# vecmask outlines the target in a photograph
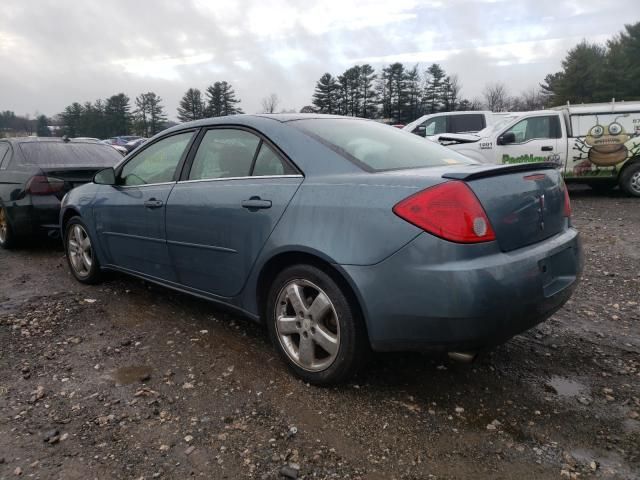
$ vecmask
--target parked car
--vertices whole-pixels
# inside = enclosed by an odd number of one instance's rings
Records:
[[[128,152],[128,151],[124,146],[118,145],[114,143],[111,143],[111,140],[103,140],[100,142],[110,146],[123,156],[125,156]]]
[[[439,141],[462,154],[484,163],[512,164],[553,161],[567,182],[584,183],[596,189],[609,189],[618,185],[629,195],[640,197],[640,102],[605,103],[562,106],[552,110],[532,111],[510,116],[507,122],[500,124],[499,128],[485,130],[475,135],[440,135]]]
[[[119,136],[109,138],[104,141],[108,142],[112,145],[125,146],[128,142],[142,138],[139,136],[131,135],[127,135],[125,136]]]
[[[422,137],[432,138],[442,134],[450,133],[477,132],[495,123],[509,113],[495,113],[488,111],[456,111],[454,112],[443,112],[425,115],[403,127],[403,129]]]
[[[274,344],[292,371],[309,383],[327,384],[345,380],[360,367],[370,347],[377,351],[434,349],[451,352],[473,352],[502,342],[546,319],[570,298],[583,264],[578,233],[571,225],[569,199],[561,177],[552,164],[484,166],[439,145],[392,127],[368,120],[318,115],[275,115],[237,115],[187,123],[161,132],[116,166],[97,173],[94,182],[73,190],[64,198],[60,221],[71,273],[82,283],[96,283],[104,270],[116,270],[220,303],[253,319],[265,321]]]
[[[22,237],[30,236],[43,230],[57,234],[59,230],[59,221],[60,201],[68,190],[90,181],[96,172],[106,167],[115,165],[122,157],[110,147],[101,143],[47,138],[27,137],[27,138],[0,139],[0,247],[9,248],[19,243]]]
[[[144,143],[149,139],[146,138],[140,138],[127,142],[124,146],[124,147],[128,153],[132,151]]]

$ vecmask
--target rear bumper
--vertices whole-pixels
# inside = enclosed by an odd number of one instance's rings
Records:
[[[500,252],[495,242],[475,245],[458,245],[438,239],[428,234],[422,234],[385,261],[373,266],[342,266],[355,288],[364,312],[371,344],[375,350],[477,350],[497,345],[545,320],[566,302],[575,288],[583,267],[581,243],[577,231],[570,227],[564,232],[537,244],[506,253]]]

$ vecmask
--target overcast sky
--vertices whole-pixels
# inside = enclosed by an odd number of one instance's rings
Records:
[[[375,68],[398,60],[409,66],[419,62],[423,69],[435,61],[460,78],[464,97],[480,96],[486,82],[503,81],[513,95],[542,81],[545,75],[558,70],[566,51],[581,40],[604,41],[620,31],[625,23],[640,22],[640,0],[593,1],[589,0],[425,0],[256,0],[2,0],[0,10],[0,110],[13,110],[18,114],[59,113],[68,103],[99,99],[121,91],[133,98],[141,92],[154,91],[163,98],[169,117],[174,119],[176,106],[188,87],[204,88],[217,80],[227,80],[233,85],[246,113],[259,112],[262,97],[275,92],[281,100],[280,108],[297,109],[309,104],[316,80],[326,71],[337,75],[355,63],[370,62]]]

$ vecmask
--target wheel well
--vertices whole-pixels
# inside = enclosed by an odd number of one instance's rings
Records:
[[[357,308],[357,313],[362,321],[366,330],[366,323],[364,314],[357,296],[350,284],[341,272],[330,263],[323,259],[312,254],[301,252],[285,252],[277,255],[270,259],[263,267],[258,277],[257,286],[257,304],[261,318],[265,319],[268,292],[271,285],[276,276],[287,267],[298,264],[306,264],[314,266],[322,270],[332,278],[341,288],[350,302]]]
[[[70,208],[65,211],[65,212],[62,219],[61,230],[61,234],[63,237],[63,241],[64,239],[65,232],[66,228],[66,225],[71,218],[75,216],[79,216],[79,214],[75,209],[71,208]]]
[[[618,174],[618,180],[619,182],[621,178],[626,169],[631,167],[633,165],[640,163],[640,156],[636,156],[626,161],[624,165]]]

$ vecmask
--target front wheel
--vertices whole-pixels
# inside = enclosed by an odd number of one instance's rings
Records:
[[[77,216],[70,219],[66,226],[64,241],[66,255],[70,269],[75,278],[82,283],[89,284],[93,284],[98,283],[101,279],[101,272],[99,264],[87,227],[81,219]]]
[[[291,370],[304,381],[317,385],[329,385],[345,381],[355,374],[365,361],[368,351],[366,330],[357,308],[349,300],[348,296],[333,278],[323,270],[311,265],[296,265],[283,270],[275,279],[270,290],[267,305],[267,324],[271,340]]]
[[[0,247],[6,249],[12,249],[15,245],[15,236],[9,221],[8,215],[4,207],[0,207]]]
[[[620,177],[620,185],[623,190],[628,194],[633,196],[640,197],[640,162],[635,162],[624,169]]]

